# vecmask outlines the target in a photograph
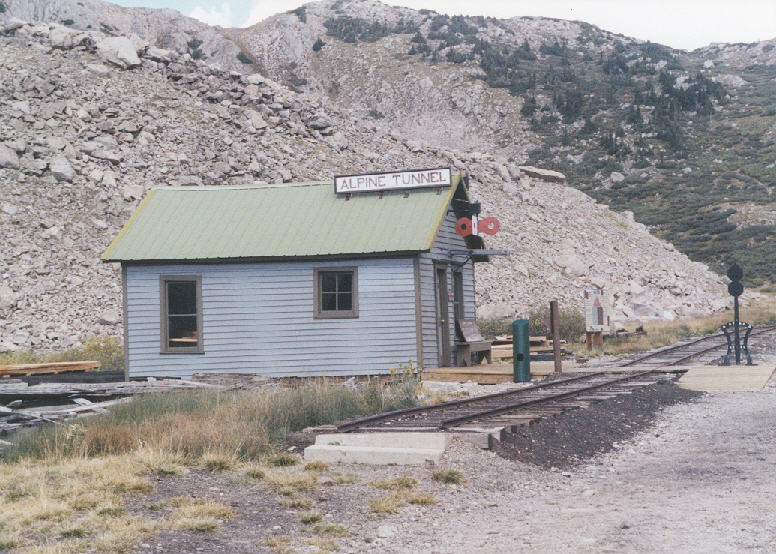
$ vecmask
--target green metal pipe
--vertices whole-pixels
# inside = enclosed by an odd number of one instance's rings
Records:
[[[530,382],[530,349],[529,326],[529,321],[525,319],[514,320],[512,324],[513,346],[513,356],[514,382]]]

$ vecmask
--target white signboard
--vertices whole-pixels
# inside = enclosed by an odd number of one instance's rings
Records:
[[[451,186],[452,181],[451,168],[445,168],[412,170],[366,174],[335,176],[334,181],[336,194],[347,193],[376,192],[390,190],[425,188],[434,187],[444,187]]]
[[[587,332],[594,332],[609,331],[611,328],[611,304],[609,295],[600,290],[589,290],[584,292],[584,308]]]

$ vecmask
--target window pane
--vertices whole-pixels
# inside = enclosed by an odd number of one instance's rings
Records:
[[[168,318],[169,322],[169,347],[196,347],[198,343],[197,318],[195,314],[191,316],[171,316]]]
[[[336,292],[336,273],[332,272],[321,272],[321,292]]]
[[[337,293],[338,303],[338,310],[349,311],[353,309],[352,297],[352,293]]]
[[[171,281],[167,283],[168,309],[168,314],[172,315],[177,314],[196,314],[196,281]]]
[[[338,292],[351,292],[353,283],[353,277],[352,273],[348,272],[338,274]]]
[[[321,310],[324,311],[336,311],[337,307],[337,293],[327,293],[323,292],[321,296],[322,301]]]

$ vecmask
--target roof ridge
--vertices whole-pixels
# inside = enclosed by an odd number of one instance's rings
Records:
[[[261,184],[241,185],[218,185],[196,186],[155,186],[150,189],[163,191],[167,190],[184,191],[204,191],[227,190],[246,190],[261,189],[284,188],[312,186],[325,186],[323,185],[333,186],[333,181],[312,181],[308,182],[288,183]]]

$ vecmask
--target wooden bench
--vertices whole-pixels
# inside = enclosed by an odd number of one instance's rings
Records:
[[[455,321],[456,337],[456,350],[455,354],[456,360],[456,366],[471,366],[474,360],[480,364],[485,358],[489,364],[492,360],[491,353],[491,342],[484,339],[477,328],[475,319],[463,319]]]

